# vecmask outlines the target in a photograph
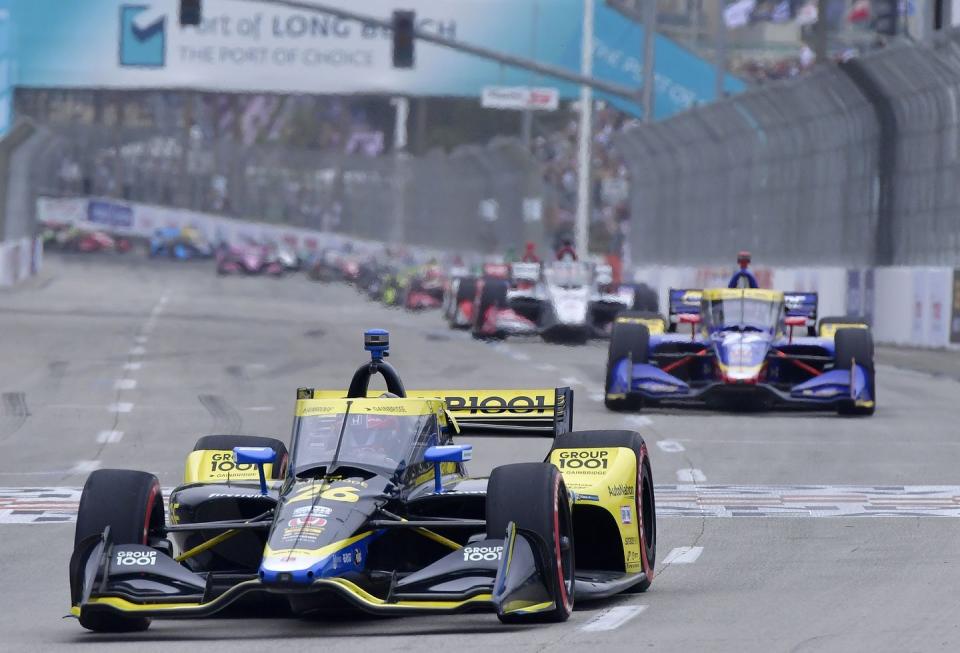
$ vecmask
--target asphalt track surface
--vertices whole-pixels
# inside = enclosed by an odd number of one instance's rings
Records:
[[[207,264],[176,265],[130,258],[50,258],[43,276],[19,288],[0,292],[0,574],[0,650],[264,650],[267,646],[320,647],[338,651],[405,650],[568,650],[827,651],[960,651],[957,588],[960,584],[960,493],[957,465],[960,455],[960,390],[955,367],[935,356],[936,375],[882,364],[878,372],[880,407],[871,419],[842,419],[827,413],[720,413],[658,410],[636,416],[608,413],[599,400],[606,346],[601,343],[569,348],[527,340],[491,346],[445,330],[438,314],[410,314],[375,306],[344,286],[311,283],[305,279],[218,278]],[[582,428],[637,428],[651,448],[659,511],[658,574],[649,593],[580,605],[568,623],[544,626],[503,626],[490,614],[418,618],[310,620],[253,615],[195,621],[156,621],[146,633],[117,636],[92,635],[68,618],[67,563],[71,549],[76,492],[89,470],[101,466],[150,470],[168,487],[180,481],[185,455],[199,435],[212,432],[267,434],[287,438],[296,386],[343,387],[364,357],[360,333],[374,325],[391,330],[392,358],[408,387],[507,387],[570,385],[576,389],[576,424]],[[498,463],[541,459],[550,442],[536,438],[475,438],[474,474],[485,474]]]

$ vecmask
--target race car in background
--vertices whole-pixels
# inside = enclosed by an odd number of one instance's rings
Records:
[[[475,316],[474,334],[480,337],[538,334],[548,341],[569,342],[584,342],[591,338],[609,335],[612,322],[617,313],[633,308],[636,293],[633,288],[614,284],[610,265],[574,261],[556,261],[545,264],[531,263],[514,263],[511,267],[510,282],[485,284]]]
[[[185,260],[199,258],[208,258],[213,256],[214,249],[198,230],[188,227],[165,227],[156,230],[150,239],[148,253],[151,258],[166,257],[179,260]]]
[[[62,223],[44,223],[41,238],[45,249],[50,250],[54,249],[66,252],[86,253],[105,252],[126,253],[132,249],[132,241],[127,237],[108,234],[104,231],[86,229],[72,224]]]
[[[817,323],[817,293],[792,293],[756,288],[719,288],[703,290],[671,290],[668,319],[649,313],[624,313],[616,318],[609,346],[605,387],[605,403],[612,410],[634,410],[668,403],[696,403],[719,407],[773,407],[782,406],[835,409],[839,414],[872,415],[876,405],[876,391],[873,342],[869,326],[858,318],[823,318]]]
[[[491,611],[506,623],[558,622],[568,619],[576,602],[647,590],[653,581],[656,550],[656,515],[653,479],[645,441],[634,431],[571,431],[572,392],[566,388],[490,391],[407,391],[395,370],[385,362],[389,335],[376,329],[364,335],[371,358],[355,372],[347,390],[298,389],[290,447],[272,438],[224,435],[202,437],[187,457],[184,483],[169,494],[170,520],[166,519],[158,477],[139,471],[97,469],[87,478],[81,498],[69,571],[71,612],[86,629],[103,632],[146,630],[152,618],[208,617],[241,598],[285,601],[294,615],[343,608],[388,615]],[[511,463],[494,468],[489,478],[469,478],[464,463],[472,458],[472,446],[455,444],[454,435],[461,432],[554,437],[545,462]],[[386,381],[387,392],[369,391],[370,378],[378,374]]]
[[[285,272],[283,264],[272,255],[268,246],[252,242],[245,242],[237,245],[225,245],[218,249],[216,254],[217,268],[217,274],[222,276],[235,274],[248,275],[265,275],[277,277],[283,276]]]

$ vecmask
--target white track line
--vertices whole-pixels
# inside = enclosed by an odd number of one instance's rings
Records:
[[[253,406],[248,408],[248,410],[258,412],[264,412],[276,410],[273,406]]]
[[[135,346],[129,350],[129,354],[133,356],[140,356],[146,354],[146,349],[142,346]]]
[[[597,392],[593,392],[589,394],[589,400],[597,402],[602,402],[605,398],[603,393]]]
[[[703,547],[689,547],[685,546],[672,549],[662,561],[662,565],[681,564],[690,564],[695,562],[699,558],[703,551]]]
[[[552,372],[557,371],[557,367],[551,364],[540,364],[535,367],[539,370],[546,372]]]
[[[580,380],[572,376],[563,377],[559,380],[566,386],[581,385]]]
[[[608,608],[602,611],[596,616],[591,619],[578,630],[585,632],[596,632],[613,630],[623,625],[644,611],[648,607],[645,605],[625,605]]]
[[[658,440],[656,444],[662,451],[670,453],[676,453],[685,451],[685,447],[678,441],[674,440]]]
[[[140,370],[142,366],[142,362],[129,362],[124,364],[123,369],[127,371],[136,371]]]
[[[113,430],[105,430],[99,432],[97,436],[97,443],[115,443],[120,441],[124,435],[123,431]]]
[[[118,390],[131,390],[135,389],[137,385],[137,381],[134,379],[124,378],[116,380],[114,384],[114,388]]]
[[[98,469],[102,466],[100,460],[80,460],[74,465],[71,470],[74,473],[89,473]]]
[[[116,402],[118,403],[109,404],[107,408],[109,412],[118,413],[129,413],[133,410],[134,404],[129,402]]]
[[[694,468],[685,468],[677,470],[676,475],[679,482],[689,482],[702,483],[707,480],[705,475],[701,470]]]
[[[625,418],[625,421],[629,424],[634,427],[640,427],[649,426],[653,423],[650,418],[642,415],[633,415]]]
[[[148,336],[144,335],[139,335],[134,338],[134,342],[141,345],[146,344],[149,339]]]

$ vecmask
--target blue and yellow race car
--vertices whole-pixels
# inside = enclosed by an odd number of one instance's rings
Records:
[[[295,615],[348,607],[376,614],[447,613],[477,610],[495,612],[503,622],[560,621],[567,619],[575,602],[648,589],[653,578],[656,547],[654,485],[645,443],[632,431],[571,431],[572,394],[568,388],[510,391],[406,391],[396,371],[383,360],[389,343],[385,331],[371,331],[365,338],[373,359],[358,368],[347,390],[298,389],[291,445],[269,438],[218,435],[202,437],[187,458],[185,480],[169,495],[169,520],[156,476],[141,471],[97,470],[88,477],[81,499],[70,567],[71,611],[87,629],[106,632],[144,630],[153,618],[205,617],[241,599],[281,602]],[[553,436],[553,444],[545,462],[514,463],[496,467],[489,478],[469,478],[465,468],[473,447],[453,442],[458,432]],[[369,391],[370,377],[380,374],[386,381],[387,392]]]
[[[817,321],[817,295],[813,293],[789,293],[752,287],[731,287],[702,290],[689,289],[671,290],[668,318],[649,314],[625,313],[616,317],[608,352],[605,393],[606,406],[613,410],[639,410],[646,406],[692,403],[716,407],[794,407],[835,409],[840,414],[873,415],[876,404],[876,390],[873,342],[869,326],[858,318],[824,318]]]

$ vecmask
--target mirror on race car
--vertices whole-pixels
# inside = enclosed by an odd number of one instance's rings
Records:
[[[444,445],[442,446],[432,446],[427,449],[424,456],[425,461],[438,463],[445,462],[465,462],[471,460],[472,456],[472,445]]]
[[[254,464],[261,465],[274,462],[277,453],[270,447],[235,447],[233,450],[236,464]]]
[[[259,473],[260,489],[262,495],[267,495],[268,493],[264,469],[264,465],[270,463],[274,462],[277,456],[276,452],[271,447],[234,447],[233,452],[236,464],[256,464]]]
[[[471,460],[472,456],[472,445],[442,445],[429,447],[424,454],[424,461],[434,463],[435,491],[438,494],[443,492],[441,463],[448,462],[462,463]]]

